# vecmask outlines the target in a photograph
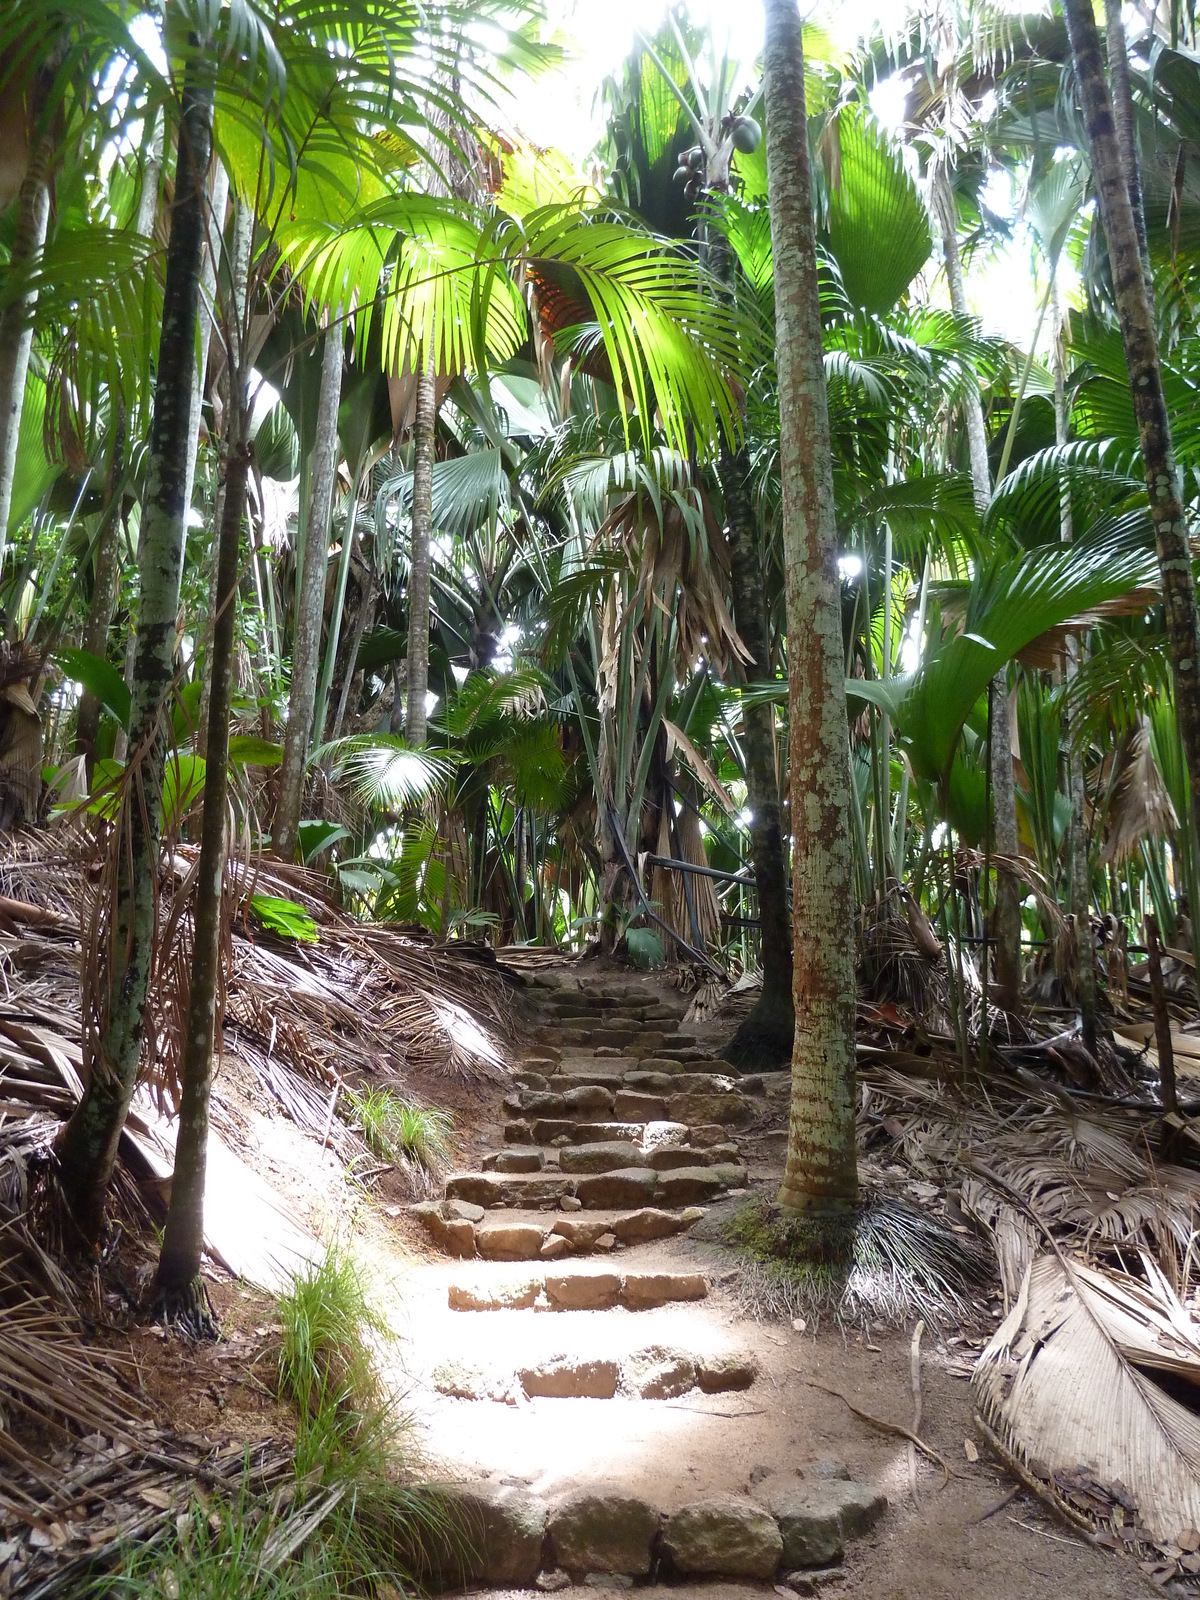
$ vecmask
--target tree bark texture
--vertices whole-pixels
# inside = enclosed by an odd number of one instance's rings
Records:
[[[106,501],[95,545],[93,590],[82,638],[82,649],[101,659],[107,656],[109,632],[118,597],[121,563],[121,514],[124,482],[127,421],[123,404],[118,400],[114,408]],[[75,753],[84,756],[89,785],[94,771],[101,714],[100,701],[89,691],[84,691],[77,714]]]
[[[328,564],[329,533],[339,444],[337,426],[344,352],[342,326],[334,325],[325,333],[312,468],[312,486],[293,642],[292,677],[281,767],[280,792],[272,842],[273,854],[289,862],[295,855],[315,703]]]
[[[1137,149],[1136,126],[1130,81],[1126,39],[1119,0],[1106,0],[1106,41],[1115,133],[1120,152],[1148,295],[1153,294],[1140,167]]]
[[[229,413],[240,403],[236,393],[238,353],[245,331],[249,271],[255,219],[252,208],[244,201],[236,202],[230,255],[232,303],[226,307],[226,356],[224,380],[227,385],[225,454],[228,463],[232,458],[234,426],[245,437],[244,423],[234,424]],[[219,604],[220,530],[224,523],[224,495],[227,491],[228,476],[225,487],[217,494],[214,510],[214,535],[210,552],[209,607],[203,630],[204,647],[201,662],[201,690],[197,713],[196,739],[198,754],[206,757],[212,682],[213,631]],[[213,211],[210,224],[205,286],[210,295],[215,294],[216,266],[223,245],[219,218],[224,216],[228,184],[222,167],[218,164],[213,176]],[[213,314],[202,309],[201,360],[197,366],[198,386],[197,409],[203,400],[208,348],[214,323]]]
[[[993,680],[990,762],[995,847],[1000,854],[1014,858],[1020,855],[1012,751],[1012,728],[1006,669],[1001,669]],[[990,931],[995,955],[996,986],[992,997],[999,1007],[1010,1012],[1018,1006],[1021,980],[1021,918],[1019,885],[1015,874],[998,866],[996,900],[992,911]],[[937,181],[937,204],[951,304],[955,317],[969,317],[957,235],[957,213],[948,175],[943,167]],[[964,399],[973,492],[977,509],[982,512],[990,502],[992,487],[983,410],[978,391],[970,390]]]
[[[1108,247],[1114,289],[1155,532],[1177,712],[1193,797],[1200,795],[1200,642],[1186,519],[1181,501],[1168,416],[1163,392],[1155,329],[1123,161],[1121,157],[1096,26],[1089,0],[1064,0],[1063,7],[1090,146],[1092,173]]]
[[[783,529],[789,656],[794,928],[793,999],[796,1019],[787,1164],[778,1202],[787,1212],[844,1212],[857,1198],[855,995],[850,782],[837,540],[807,138],[801,24],[796,0],[766,0],[764,66],[768,179],[775,280]]]
[[[743,714],[747,801],[751,814],[749,831],[759,911],[763,981],[761,997],[724,1052],[729,1060],[748,1064],[765,1053],[774,1060],[788,1057],[794,1036],[792,939],[787,898],[788,866],[776,764],[774,705],[769,702],[746,706]],[[771,681],[764,586],[753,506],[749,492],[749,463],[746,449],[733,450],[723,446],[719,466],[729,533],[734,621],[754,663],[747,670],[748,686]]]
[[[36,293],[35,289],[9,303],[0,315],[0,569],[3,565],[15,477],[20,428],[32,342]],[[23,274],[35,268],[45,243],[50,209],[49,176],[53,155],[53,140],[48,132],[35,138],[18,198],[16,227],[7,270],[9,274]]]
[[[180,1106],[171,1197],[155,1283],[159,1295],[184,1292],[199,1274],[204,1232],[204,1196],[220,962],[226,855],[229,747],[235,640],[236,596],[250,454],[244,435],[245,418],[244,394],[230,403],[226,478],[218,543],[218,602],[212,632],[212,670],[199,863],[194,910],[194,934]]]
[[[205,226],[205,182],[211,154],[213,85],[205,67],[190,69],[183,88],[174,199],[172,208],[146,492],[139,545],[140,605],[135,647],[130,738],[136,785],[124,804],[123,842],[101,1001],[102,1029],[85,1094],[64,1132],[59,1146],[64,1190],[84,1237],[96,1240],[102,1227],[104,1199],[137,1075],[147,994],[153,965],[163,780],[166,750],[164,718],[172,686],[186,518],[185,478],[188,440],[195,427],[193,373]]]
[[[417,380],[414,428],[414,450],[409,591],[408,668],[406,720],[406,742],[413,746],[425,745],[427,733],[426,697],[428,688],[430,616],[430,545],[432,529],[432,487],[437,401],[434,364],[431,356]]]
[[[1071,736],[1068,724],[1067,773],[1070,808],[1069,842],[1070,856],[1069,901],[1075,929],[1076,963],[1076,987],[1079,1001],[1084,1045],[1094,1055],[1097,1036],[1097,992],[1090,919],[1090,875],[1088,822],[1082,751]],[[1051,290],[1055,324],[1055,418],[1056,442],[1060,447],[1068,443],[1069,433],[1066,400],[1066,361],[1056,288]],[[1064,485],[1060,501],[1060,525],[1062,541],[1070,543],[1074,535],[1069,487]],[[1078,671],[1082,644],[1076,636],[1068,636],[1066,652],[1066,676],[1068,684]]]

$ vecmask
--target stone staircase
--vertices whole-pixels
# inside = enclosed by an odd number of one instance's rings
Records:
[[[787,1074],[741,1075],[680,1025],[687,998],[656,989],[651,979],[586,965],[540,975],[530,986],[519,1067],[475,1169],[450,1176],[442,1197],[410,1208],[446,1257],[414,1278],[409,1378],[430,1453],[447,1464],[455,1479],[441,1484],[451,1541],[428,1555],[430,1585],[559,1588],[586,1577],[592,1586],[619,1587],[650,1577],[722,1578],[767,1585],[782,1575],[797,1593],[813,1593],[847,1541],[867,1531],[887,1507],[884,1497],[837,1466],[781,1462],[747,1490],[743,1456],[778,1405],[777,1375],[765,1367],[710,1281],[712,1251],[685,1237],[711,1205],[746,1192],[752,1141],[786,1110]]]
[[[595,982],[574,978],[539,980],[529,1020],[529,1039],[503,1108],[508,1116],[478,1171],[455,1174],[445,1185],[443,1198],[412,1208],[438,1245],[450,1255],[499,1261],[542,1260],[607,1253],[682,1233],[703,1214],[699,1208],[747,1186],[736,1132],[761,1120],[767,1111],[767,1081],[762,1075],[742,1075],[679,1027],[686,998],[630,992],[617,977]]]

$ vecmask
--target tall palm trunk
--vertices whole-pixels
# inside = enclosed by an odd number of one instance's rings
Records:
[[[202,732],[206,759],[199,860],[194,909],[194,931],[178,1125],[170,1203],[155,1282],[156,1304],[170,1317],[183,1317],[195,1333],[213,1332],[205,1294],[198,1284],[204,1232],[204,1202],[226,865],[229,748],[235,642],[236,597],[250,463],[249,426],[249,370],[244,348],[248,327],[248,282],[254,215],[247,203],[239,200],[233,229],[232,292],[225,317],[228,389],[225,416],[225,472],[216,545],[216,597],[210,628],[209,700]]]
[[[733,1064],[766,1065],[790,1059],[795,1029],[792,989],[793,970],[791,932],[787,898],[787,865],[776,763],[774,703],[747,705],[743,712],[745,769],[751,850],[759,912],[763,983],[760,998],[722,1052]],[[749,465],[746,449],[734,450],[722,448],[719,468],[729,532],[734,619],[740,636],[754,661],[747,671],[748,686],[769,681],[771,676],[764,588],[753,507],[748,489]]]
[[[1185,514],[1183,510],[1162,381],[1152,307],[1142,264],[1127,177],[1117,138],[1096,25],[1089,0],[1064,0],[1063,7],[1088,134],[1093,178],[1108,246],[1112,277],[1157,546],[1169,651],[1173,670],[1175,702],[1193,797],[1200,796],[1200,637]],[[1195,838],[1194,801],[1192,827]]]
[[[246,500],[250,452],[245,436],[245,382],[239,373],[235,380],[242,393],[230,402],[226,477],[218,542],[218,603],[212,631],[212,666],[200,853],[194,913],[194,935],[179,1117],[170,1203],[155,1284],[157,1300],[174,1314],[185,1314],[196,1331],[208,1331],[209,1321],[197,1287],[204,1232],[204,1199],[225,878],[229,747],[240,540]]]
[[[127,438],[127,420],[124,405],[118,399],[114,408],[106,501],[96,540],[93,590],[82,638],[82,649],[99,658],[107,657],[109,631],[118,596],[121,562],[121,514],[125,472],[125,453]],[[85,692],[81,699],[77,718],[75,752],[84,757],[89,784],[94,770],[101,713],[100,701],[93,693]]]
[[[432,481],[437,403],[434,365],[432,355],[417,379],[414,430],[414,450],[409,593],[408,669],[406,719],[406,741],[411,745],[424,745],[427,733],[426,699],[428,688],[430,610],[430,546],[432,527]]]
[[[8,303],[0,317],[0,569],[3,565],[28,369],[32,345],[36,289]],[[35,268],[45,243],[50,209],[49,177],[53,158],[53,139],[45,131],[33,141],[18,199],[16,226],[7,269],[10,275],[24,274]]]
[[[1088,833],[1082,750],[1069,738],[1067,757],[1068,795],[1070,802],[1069,846],[1070,850],[1069,903],[1075,927],[1076,983],[1080,1007],[1083,1041],[1089,1051],[1096,1051],[1097,1000],[1090,918],[1090,879]],[[1055,328],[1055,391],[1054,396],[1056,444],[1064,446],[1069,438],[1066,401],[1066,357],[1056,289],[1052,294]],[[1069,487],[1064,484],[1060,502],[1060,529],[1063,542],[1072,542],[1074,531]],[[1071,635],[1067,640],[1066,673],[1068,684],[1079,670],[1080,638]]]
[[[292,677],[281,767],[280,790],[272,841],[273,854],[286,861],[295,858],[308,749],[311,737],[320,659],[320,647],[328,564],[328,544],[338,447],[337,423],[344,352],[341,324],[334,324],[325,334],[313,454],[312,483],[293,642]]]
[[[1152,281],[1147,238],[1140,167],[1137,151],[1136,128],[1124,27],[1119,0],[1106,0],[1106,37],[1115,134],[1121,155],[1137,239],[1148,291],[1152,296]]]
[[[996,851],[1015,859],[1019,849],[1012,751],[1012,729],[1006,670],[1002,669],[994,679],[991,700],[990,771]],[[1001,866],[997,872],[997,889],[990,930],[995,954],[996,984],[992,997],[1003,1010],[1015,1010],[1019,1000],[1021,973],[1021,918],[1019,885],[1015,875]],[[957,214],[948,175],[943,167],[937,181],[937,206],[951,305],[956,318],[969,316],[957,236]],[[983,412],[978,390],[968,390],[965,407],[972,486],[977,509],[982,513],[991,499],[992,485]]]
[[[146,491],[139,546],[140,599],[130,726],[136,788],[126,803],[107,975],[101,996],[102,1030],[86,1091],[59,1144],[63,1188],[83,1234],[95,1240],[102,1226],[105,1195],[137,1075],[147,994],[153,963],[165,741],[163,721],[172,682],[186,518],[185,475],[188,441],[195,427],[193,371],[205,227],[204,187],[211,151],[214,88],[208,67],[190,67],[183,92]]]
[[[783,529],[789,656],[794,926],[793,996],[796,1020],[787,1164],[778,1202],[785,1210],[823,1214],[847,1211],[857,1198],[855,1050],[855,986],[852,890],[851,800],[837,542],[807,137],[801,23],[796,0],[765,0],[766,35],[763,59],[768,180],[775,281]]]

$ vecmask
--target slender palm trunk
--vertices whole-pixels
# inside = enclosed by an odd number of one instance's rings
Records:
[[[991,702],[992,729],[990,754],[995,846],[999,854],[1015,859],[1020,852],[1012,755],[1012,727],[1006,670],[1001,670],[994,679]],[[1011,869],[997,868],[997,890],[990,931],[995,957],[996,983],[991,998],[1001,1008],[1012,1012],[1018,1004],[1021,978],[1021,920],[1019,884]],[[937,207],[952,309],[957,318],[969,316],[957,236],[957,215],[949,180],[944,167],[937,181]],[[990,501],[992,485],[982,404],[977,390],[969,390],[965,402],[969,454],[974,500],[981,513]]]
[[[134,667],[131,742],[137,769],[134,789],[125,806],[122,859],[118,873],[105,991],[101,995],[102,1028],[86,1091],[58,1145],[64,1190],[83,1235],[96,1240],[103,1223],[104,1199],[136,1080],[148,987],[153,964],[162,780],[166,749],[162,719],[172,684],[186,517],[185,474],[188,440],[195,427],[193,370],[204,240],[204,184],[211,153],[213,89],[206,67],[190,68],[183,92],[147,483],[139,550],[140,603]]]
[[[1142,263],[1125,168],[1121,157],[1096,26],[1089,0],[1064,0],[1063,7],[1088,134],[1093,178],[1108,246],[1114,289],[1157,546],[1169,651],[1173,672],[1176,708],[1193,797],[1200,794],[1200,637],[1185,514],[1183,510],[1162,381],[1152,307]]]
[[[787,1164],[778,1202],[785,1210],[821,1213],[846,1211],[857,1198],[855,1044],[855,991],[849,767],[838,557],[807,135],[801,25],[796,0],[765,0],[764,78],[768,178],[775,280],[783,528],[789,655],[794,925],[793,996],[796,1020]]]
[[[430,544],[432,528],[432,481],[437,403],[434,365],[432,357],[417,379],[414,431],[414,450],[409,597],[408,668],[406,722],[406,741],[414,747],[426,743],[427,726],[426,699],[428,688],[430,609]]]
[[[246,499],[250,452],[245,436],[245,384],[240,374],[232,376],[240,394],[231,396],[223,509],[218,541],[218,600],[212,633],[212,668],[200,853],[194,913],[194,935],[178,1129],[170,1203],[155,1284],[157,1298],[172,1309],[182,1309],[202,1332],[209,1324],[195,1287],[203,1245],[206,1166],[218,991],[226,858],[229,744],[240,542]]]
[[[1106,40],[1111,88],[1114,127],[1124,169],[1130,204],[1148,293],[1152,295],[1152,281],[1144,209],[1140,164],[1137,153],[1136,128],[1124,27],[1119,0],[1106,0]]]
[[[118,597],[121,562],[121,513],[125,472],[127,421],[124,405],[118,400],[114,409],[106,502],[96,540],[93,590],[82,638],[82,649],[101,659],[107,656],[109,632]],[[76,754],[84,756],[89,784],[94,770],[101,713],[100,701],[90,692],[85,692],[81,699],[77,719],[75,746]]]
[[[35,289],[9,303],[0,315],[0,569],[4,560],[19,437],[33,333],[33,322],[37,296]],[[33,142],[18,198],[16,227],[7,268],[10,275],[23,274],[35,268],[45,243],[50,209],[49,177],[53,156],[53,139],[45,132]]]
[[[254,212],[244,200],[238,200],[230,256],[232,299],[226,331],[226,462],[232,461],[235,428],[245,441],[245,419],[234,419],[234,412],[247,405],[238,386],[247,380],[237,370],[237,352],[246,323],[246,295],[250,281],[250,255],[254,240]],[[229,474],[217,493],[213,521],[214,534],[208,577],[208,606],[203,633],[203,655],[200,664],[200,698],[195,719],[195,746],[199,755],[208,755],[208,712],[213,694],[213,632],[221,603],[221,531],[224,526],[224,497],[229,491]],[[208,238],[211,247],[206,264],[216,286],[216,265],[221,247],[221,227],[217,218],[224,218],[229,182],[222,167],[213,176],[213,211]],[[210,337],[214,321],[209,317]]]
[[[364,635],[373,624],[376,605],[376,587],[373,554],[368,563],[365,589],[362,593],[348,647],[344,673],[341,684],[333,722],[329,737],[335,741],[340,735],[345,719],[352,690],[358,676],[357,662]]]
[[[787,899],[787,866],[776,764],[774,704],[768,702],[746,706],[743,715],[747,805],[751,815],[749,830],[759,912],[763,984],[760,999],[724,1049],[724,1056],[735,1064],[766,1065],[790,1059],[796,1024],[792,999],[793,964],[790,920]],[[753,507],[748,490],[749,464],[746,449],[733,450],[723,447],[719,466],[729,533],[734,617],[738,632],[754,660],[746,673],[749,687],[771,680],[764,587]]]
[[[344,348],[341,326],[337,323],[326,332],[323,352],[312,471],[312,483],[293,642],[292,678],[281,768],[280,791],[272,842],[273,853],[285,861],[293,860],[296,850],[308,749],[312,732],[327,574],[329,533],[338,449],[337,417],[340,400]]]

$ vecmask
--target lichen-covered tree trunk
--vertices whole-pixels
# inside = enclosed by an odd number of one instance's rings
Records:
[[[1200,642],[1187,522],[1181,502],[1169,420],[1163,391],[1153,311],[1143,268],[1125,168],[1120,152],[1091,0],[1064,0],[1063,7],[1087,130],[1093,178],[1108,247],[1114,289],[1157,546],[1169,652],[1173,671],[1175,702],[1193,797],[1200,794]]]
[[[0,566],[5,552],[21,420],[32,344],[36,289],[12,300],[0,314]],[[53,155],[53,139],[45,132],[34,141],[18,196],[16,224],[6,270],[9,275],[23,274],[35,268],[45,243],[50,209],[49,178]]]
[[[430,545],[432,529],[432,481],[437,403],[434,367],[431,357],[418,376],[415,399],[413,481],[408,615],[406,741],[413,746],[424,745],[427,732],[426,698],[428,689],[430,613]]]
[[[1012,728],[1006,671],[1002,669],[994,679],[991,702],[992,731],[990,757],[995,842],[998,853],[1015,859],[1019,851],[1012,749]],[[1021,921],[1019,884],[1014,874],[1001,866],[997,872],[997,889],[990,930],[995,955],[996,985],[991,998],[1004,1010],[1015,1010],[1019,1000],[1021,973]],[[956,317],[969,317],[957,235],[957,215],[949,177],[943,167],[937,181],[937,209],[952,309]],[[992,486],[983,410],[978,390],[970,389],[964,401],[973,492],[977,509],[982,512],[990,501]]]
[[[787,1163],[778,1202],[786,1211],[825,1214],[847,1211],[857,1198],[854,941],[849,762],[839,575],[828,414],[824,373],[804,86],[801,23],[796,0],[765,0],[766,34],[763,60],[769,196],[775,284],[783,530],[788,637],[793,857],[795,1035]]]
[[[125,470],[127,423],[124,405],[118,400],[114,408],[106,501],[96,539],[93,589],[82,638],[82,649],[102,659],[107,655],[109,632],[118,597],[121,562],[121,515]],[[76,754],[84,756],[89,785],[95,764],[101,712],[100,702],[92,692],[85,692],[81,698],[77,719],[75,746]]]
[[[213,85],[204,63],[189,70],[183,91],[146,490],[139,545],[140,604],[135,647],[130,740],[136,788],[126,805],[124,844],[116,888],[103,1027],[87,1088],[61,1139],[59,1149],[63,1189],[84,1237],[97,1239],[103,1222],[104,1199],[136,1080],[148,986],[152,968],[165,744],[164,715],[173,681],[176,628],[185,537],[185,480],[188,438],[196,425],[192,379],[204,241],[204,186],[211,153]]]
[[[243,394],[230,400],[226,476],[218,541],[218,601],[212,631],[212,668],[200,852],[194,910],[194,935],[182,1076],[182,1090],[170,1202],[155,1288],[160,1302],[185,1312],[199,1332],[208,1323],[194,1289],[203,1248],[205,1179],[219,975],[223,890],[225,875],[230,723],[235,645],[236,592],[249,467],[244,380],[239,374],[233,378]]]
[[[325,334],[313,454],[312,485],[293,641],[292,676],[281,766],[280,791],[272,841],[273,854],[286,861],[293,860],[296,849],[308,750],[312,729],[320,656],[320,648],[328,563],[328,542],[338,450],[337,422],[344,356],[342,327],[336,323]]]
[[[732,1062],[749,1066],[774,1064],[790,1058],[795,1028],[792,992],[793,967],[790,919],[787,898],[787,863],[776,762],[773,702],[745,706],[743,715],[747,802],[751,815],[749,831],[759,910],[763,984],[760,998],[722,1053]],[[722,448],[719,467],[729,534],[734,621],[753,660],[746,673],[749,687],[771,678],[764,586],[753,506],[748,489],[749,469],[747,451]]]

